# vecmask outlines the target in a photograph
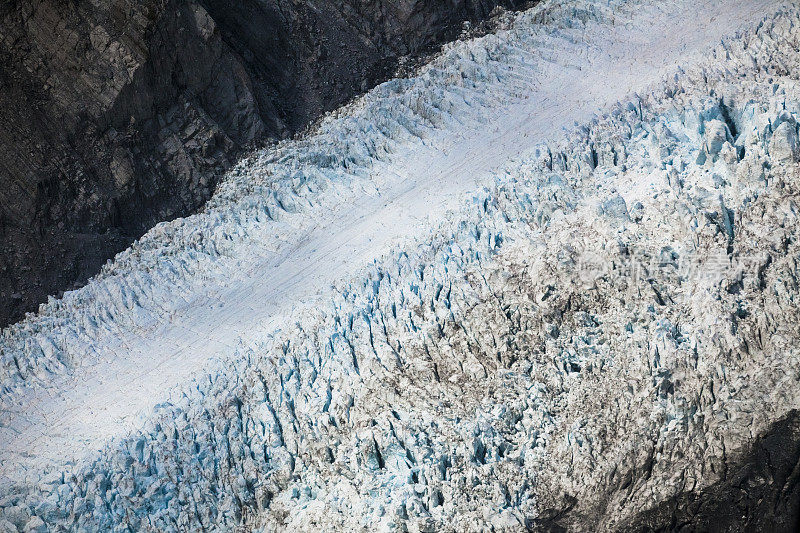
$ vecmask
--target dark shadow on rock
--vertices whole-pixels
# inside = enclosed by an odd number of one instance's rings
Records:
[[[323,114],[392,75],[402,57],[418,57],[459,34],[462,20],[484,21],[495,7],[517,8],[526,3],[520,0],[383,0],[335,0],[286,2],[275,0],[127,0],[93,3],[47,0],[0,0],[0,295],[0,326],[16,321],[51,295],[83,283],[107,261],[158,222],[195,212],[211,196],[218,178],[243,152],[257,144],[291,136]]]
[[[760,532],[787,533],[800,531],[800,411],[793,410],[788,415],[771,426],[768,431],[759,437],[745,456],[736,463],[729,465],[725,479],[699,492],[687,492],[672,500],[664,503],[633,518],[621,531],[629,532],[666,531],[693,532],[697,531],[718,532]]]
[[[616,531],[628,533],[661,532],[724,532],[728,533],[749,532],[791,533],[800,531],[800,411],[793,410],[773,425],[753,443],[749,450],[734,463],[728,464],[724,479],[700,491],[688,491],[628,519]],[[608,516],[577,515],[572,510],[575,505],[574,499],[566,501],[563,509],[550,511],[527,525],[530,531],[556,532],[569,531],[593,531],[605,522]]]

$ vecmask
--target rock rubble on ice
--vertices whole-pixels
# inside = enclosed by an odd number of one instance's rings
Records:
[[[184,388],[181,399],[158,407],[142,430],[112,443],[86,462],[47,474],[39,482],[2,487],[0,525],[8,530],[64,527],[79,530],[229,530],[237,526],[266,530],[511,531],[540,527],[554,516],[575,530],[619,528],[638,513],[682,493],[715,483],[761,431],[797,406],[796,383],[800,369],[798,291],[800,176],[798,137],[800,82],[788,66],[798,63],[800,12],[795,7],[767,18],[758,28],[722,42],[708,59],[638,100],[623,104],[574,132],[566,144],[541,146],[536,157],[517,163],[438,228],[428,240],[400,249],[336,288],[325,305],[296,312],[286,326]],[[110,327],[143,302],[159,302],[152,288],[166,284],[183,291],[217,273],[218,264],[279,229],[283,219],[328,200],[317,193],[360,183],[366,165],[392,150],[397,135],[425,136],[429,122],[480,115],[455,108],[485,109],[480,78],[502,75],[488,65],[494,54],[513,54],[498,37],[474,49],[456,49],[472,73],[436,63],[414,83],[426,83],[426,76],[463,76],[448,92],[424,102],[390,84],[379,94],[381,105],[404,108],[329,126],[348,129],[290,149],[303,152],[242,165],[203,215],[161,226],[114,262],[87,290],[50,303],[42,314],[5,333],[6,394],[69,364],[62,346]],[[371,123],[387,134],[376,137],[363,131]],[[263,180],[243,176],[246,168],[257,168]]]

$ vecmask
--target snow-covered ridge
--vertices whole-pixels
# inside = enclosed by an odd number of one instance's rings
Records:
[[[9,487],[1,502],[5,519],[24,522],[37,519],[78,529],[143,530],[229,529],[238,524],[275,529],[483,530],[534,527],[547,509],[558,509],[568,494],[588,516],[610,494],[620,509],[616,521],[691,484],[712,483],[717,466],[780,414],[797,405],[794,379],[799,369],[797,291],[800,85],[788,66],[797,64],[800,15],[796,9],[767,20],[759,29],[725,41],[703,65],[689,70],[647,97],[620,106],[574,135],[568,145],[539,148],[539,156],[511,168],[421,244],[399,250],[338,290],[326,307],[295,314],[287,327],[259,345],[242,347],[237,357],[186,389],[182,399],[160,407],[144,431],[107,447],[96,459],[65,474],[58,470],[34,485]],[[685,262],[699,268],[699,274],[679,268]]]

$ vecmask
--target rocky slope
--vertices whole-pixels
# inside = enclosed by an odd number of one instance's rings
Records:
[[[85,464],[52,472],[33,483],[3,486],[0,524],[11,530],[45,528],[176,531],[198,529],[453,531],[797,530],[798,518],[800,330],[798,291],[800,244],[800,81],[792,66],[798,63],[800,12],[795,8],[770,16],[754,30],[724,41],[705,62],[574,132],[569,143],[540,146],[537,156],[515,165],[423,242],[397,251],[336,291],[324,305],[298,311],[263,342],[240,346],[238,356],[186,387],[174,402],[160,405],[142,430],[107,447]],[[45,350],[44,339],[17,368],[25,379],[51,380],[47,366],[57,367],[58,346]],[[101,303],[84,321],[94,327],[123,313]],[[235,232],[225,230],[202,244],[213,254]]]
[[[273,0],[174,0],[63,2],[48,0],[2,0],[0,8],[0,192],[0,327],[18,319],[48,297],[82,283],[97,271],[102,264],[159,221],[189,214],[209,198],[221,173],[252,143],[285,137],[390,75],[399,64],[458,34],[462,21],[482,22],[498,6],[514,8],[524,3],[517,0],[385,0],[381,1],[343,0],[284,2]]]

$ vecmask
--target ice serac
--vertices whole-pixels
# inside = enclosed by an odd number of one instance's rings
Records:
[[[110,266],[84,290],[49,303],[40,315],[4,333],[3,406],[33,397],[26,410],[3,419],[4,442],[28,436],[27,456],[4,448],[0,521],[7,528],[62,528],[79,530],[599,531],[729,527],[792,531],[797,527],[800,168],[793,156],[800,115],[800,84],[790,66],[799,63],[800,10],[778,4],[602,2],[576,13],[573,4],[546,7],[520,16],[505,34],[451,47],[449,54],[412,80],[393,81],[321,126],[320,136],[267,151],[237,167],[209,205],[209,211],[186,220],[160,226]],[[499,99],[508,111],[521,94],[546,109],[552,95],[597,96],[591,85],[572,92],[559,86],[573,56],[543,53],[544,61],[559,59],[552,71],[520,51],[519,43],[537,42],[545,51],[603,33],[613,21],[673,20],[681,11],[696,25],[676,19],[682,29],[699,34],[700,18],[729,23],[733,8],[752,8],[752,27],[720,42],[715,38],[705,57],[572,129],[566,142],[518,141],[532,145],[415,242],[401,244],[277,323],[257,323],[235,341],[235,356],[205,368],[205,372],[150,411],[139,426],[70,465],[44,462],[60,431],[85,429],[78,418],[97,415],[58,415],[59,402],[75,409],[54,386],[61,377],[94,375],[84,368],[114,357],[86,340],[124,337],[126,326],[145,336],[163,326],[143,319],[161,311],[196,335],[221,331],[192,329],[170,290],[186,298],[188,289],[214,285],[214,295],[203,301],[216,322],[243,320],[236,302],[247,301],[247,310],[264,299],[245,299],[257,286],[224,292],[238,268],[269,255],[263,249],[294,225],[305,229],[334,223],[314,210],[355,190],[373,191],[375,204],[394,202],[381,182],[406,150],[422,159],[422,145],[454,147],[441,141],[436,131],[483,122],[483,154],[517,144],[510,133],[488,142]],[[654,60],[644,44],[625,62],[594,63],[595,68],[629,66],[626,81],[650,72],[632,67]],[[299,267],[284,277],[258,279],[288,286],[293,277],[311,279],[291,254],[281,255],[281,265]],[[191,359],[171,347],[149,352],[164,373],[177,353],[184,365]],[[56,409],[52,422],[26,425],[51,395]],[[557,81],[554,93],[530,90],[530,72]],[[455,160],[455,181],[462,182],[484,161]],[[101,387],[75,385],[77,392],[103,399]],[[338,254],[308,256],[334,270]],[[369,217],[362,204],[343,202],[358,217]],[[558,117],[542,125],[549,139]],[[646,29],[639,35],[645,43],[655,39]]]
[[[379,2],[353,0],[297,1],[168,0],[73,2],[22,0],[0,2],[0,211],[0,327],[17,320],[48,297],[86,282],[104,263],[157,223],[192,213],[210,197],[219,176],[252,144],[283,138],[304,128],[322,115],[391,76],[400,63],[432,51],[435,46],[460,34],[462,22],[486,21],[494,7],[519,7],[518,0],[391,0]]]

